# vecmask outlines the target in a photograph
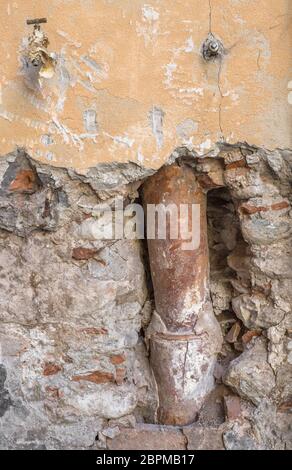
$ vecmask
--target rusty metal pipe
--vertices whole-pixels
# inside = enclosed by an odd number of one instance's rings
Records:
[[[143,189],[143,200],[146,211],[149,204],[174,204],[179,208],[180,204],[189,204],[189,227],[192,227],[192,204],[200,205],[200,240],[199,247],[189,250],[183,250],[184,241],[179,233],[178,239],[148,239],[149,259],[155,299],[155,311],[147,333],[150,341],[150,361],[157,383],[159,399],[158,420],[161,424],[185,425],[194,421],[205,397],[213,387],[213,371],[216,359],[216,354],[220,351],[222,340],[220,328],[213,314],[209,291],[209,265],[206,212],[206,194],[198,182],[193,169],[187,166],[176,164],[162,168],[145,182]],[[169,231],[170,222],[168,217],[166,225]],[[183,216],[179,210],[179,223]]]

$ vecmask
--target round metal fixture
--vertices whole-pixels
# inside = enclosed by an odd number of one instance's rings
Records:
[[[223,55],[224,51],[224,49],[223,45],[214,35],[210,33],[205,41],[202,46],[202,52],[203,58],[207,61],[213,60]]]

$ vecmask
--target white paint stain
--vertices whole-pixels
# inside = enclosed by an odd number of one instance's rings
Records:
[[[13,122],[14,118],[14,115],[11,113],[7,111],[3,110],[4,111],[0,111],[0,117],[1,117],[6,120],[10,122]]]
[[[180,99],[185,104],[189,106],[193,105],[198,100],[199,96],[203,96],[204,92],[203,88],[196,86],[191,86],[192,84],[197,85],[194,81],[193,72],[183,65],[186,61],[189,62],[189,58],[186,57],[186,54],[194,53],[198,53],[198,46],[194,45],[193,37],[189,35],[179,47],[175,47],[171,49],[171,58],[168,64],[164,65],[165,75],[164,85],[168,88],[171,95],[174,99]]]
[[[83,45],[80,42],[76,41],[75,40],[71,38],[69,34],[61,30],[57,30],[57,34],[58,34],[62,37],[66,39],[70,45],[77,47],[75,48],[79,48]]]
[[[78,83],[84,88],[88,91],[92,93],[96,93],[96,89],[94,87],[89,81],[81,80],[82,79],[77,79],[77,83]]]
[[[88,56],[82,56],[81,58],[81,62],[82,62],[90,68],[94,75],[93,77],[91,72],[85,72],[87,76],[90,80],[91,82],[100,81],[106,79],[108,76],[108,68],[107,64],[100,64],[95,61],[95,60]]]
[[[73,146],[75,146],[79,148],[79,150],[83,150],[84,149],[84,145],[80,136],[80,135],[74,133],[67,127],[64,124],[60,123],[56,116],[52,120],[53,124],[54,124],[57,131],[63,138],[65,144],[73,144]]]
[[[193,38],[191,37],[187,39],[185,48],[185,52],[193,52],[194,50],[194,45]]]
[[[163,130],[163,121],[165,113],[164,112],[161,108],[154,106],[151,110],[149,114],[150,122],[153,134],[156,140],[158,150],[159,149],[161,149],[163,145],[164,141]]]
[[[104,135],[110,138],[115,142],[119,144],[125,145],[129,148],[131,148],[133,145],[135,141],[136,140],[132,139],[125,135],[123,136],[113,136],[105,132],[104,131]]]
[[[98,127],[97,120],[96,111],[92,109],[88,109],[84,111],[83,116],[83,121],[85,130],[90,133],[95,133],[98,131]]]
[[[54,144],[54,141],[51,135],[49,134],[45,134],[41,136],[40,141],[42,144],[47,146],[50,145]]]
[[[198,123],[189,118],[178,124],[176,128],[176,132],[179,137],[183,139],[189,139],[191,135],[197,132],[198,130]]]
[[[141,150],[141,146],[139,146],[137,153],[137,159],[140,164],[143,164],[145,159],[144,155],[143,155]]]
[[[292,91],[289,91],[288,96],[288,102],[291,106],[292,104]],[[288,84],[288,90],[292,90],[292,81],[289,81]]]
[[[139,36],[143,36],[146,47],[150,44],[154,44],[155,40],[159,33],[159,12],[155,10],[152,6],[145,4],[142,8],[142,22],[136,22],[136,30]]]
[[[195,94],[199,94],[197,95],[203,96],[204,92],[204,89],[199,87],[192,87],[188,88],[180,88],[179,91],[178,89],[179,93]]]
[[[170,87],[172,83],[173,78],[173,74],[176,69],[177,69],[177,64],[173,62],[170,63],[169,63],[164,67],[165,69],[166,81],[165,79],[164,84],[168,87]]]
[[[148,5],[144,5],[142,8],[142,13],[144,18],[148,21],[157,21],[159,18],[159,12],[156,11],[152,6]]]
[[[46,154],[46,158],[48,161],[52,161],[56,158],[55,157],[54,153],[50,152],[47,152]]]
[[[200,149],[201,154],[202,154],[211,149],[212,147],[212,142],[210,138],[207,139],[203,142],[201,143],[199,147]]]

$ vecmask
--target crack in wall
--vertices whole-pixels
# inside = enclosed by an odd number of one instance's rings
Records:
[[[212,33],[212,7],[211,0],[209,0],[209,33],[213,34]]]
[[[220,57],[219,61],[218,74],[217,81],[218,79],[218,90],[220,94],[220,100],[218,112],[219,126],[219,127],[221,134],[221,140],[223,141],[225,140],[223,131],[222,122],[222,106],[224,97],[221,86],[221,80],[222,64],[222,60]]]
[[[183,393],[185,390],[185,382],[186,366],[187,359],[189,347],[189,342],[187,339],[186,344],[186,349],[184,357],[183,372]]]
[[[222,103],[224,96],[222,92],[220,80],[221,80],[222,63],[223,59],[220,55],[218,58],[219,60],[219,65],[218,69],[217,82],[218,90],[220,94],[220,101],[218,109],[218,115],[219,127],[221,135],[220,137],[220,141],[224,141],[225,140],[223,131],[222,122]],[[212,4],[212,0],[209,0],[209,34],[213,34],[213,29],[212,25],[213,17]]]
[[[181,429],[180,427],[180,430],[183,436],[184,440],[185,450],[189,450],[188,448],[189,442],[188,438],[184,431],[184,430],[183,426]]]

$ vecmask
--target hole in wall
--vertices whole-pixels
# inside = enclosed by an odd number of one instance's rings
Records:
[[[223,383],[223,378],[231,361],[240,355],[243,351],[242,336],[246,330],[232,309],[232,298],[234,294],[233,284],[237,282],[239,276],[241,276],[240,282],[249,286],[249,273],[242,268],[241,273],[237,269],[241,254],[248,252],[248,246],[242,236],[239,219],[230,192],[227,188],[220,188],[209,191],[207,198],[208,239],[210,271],[210,292],[215,316],[220,325],[224,341],[215,368],[215,376],[216,386],[206,399],[198,415],[198,423],[205,426],[217,426],[225,422],[224,397],[233,395],[233,391]]]

